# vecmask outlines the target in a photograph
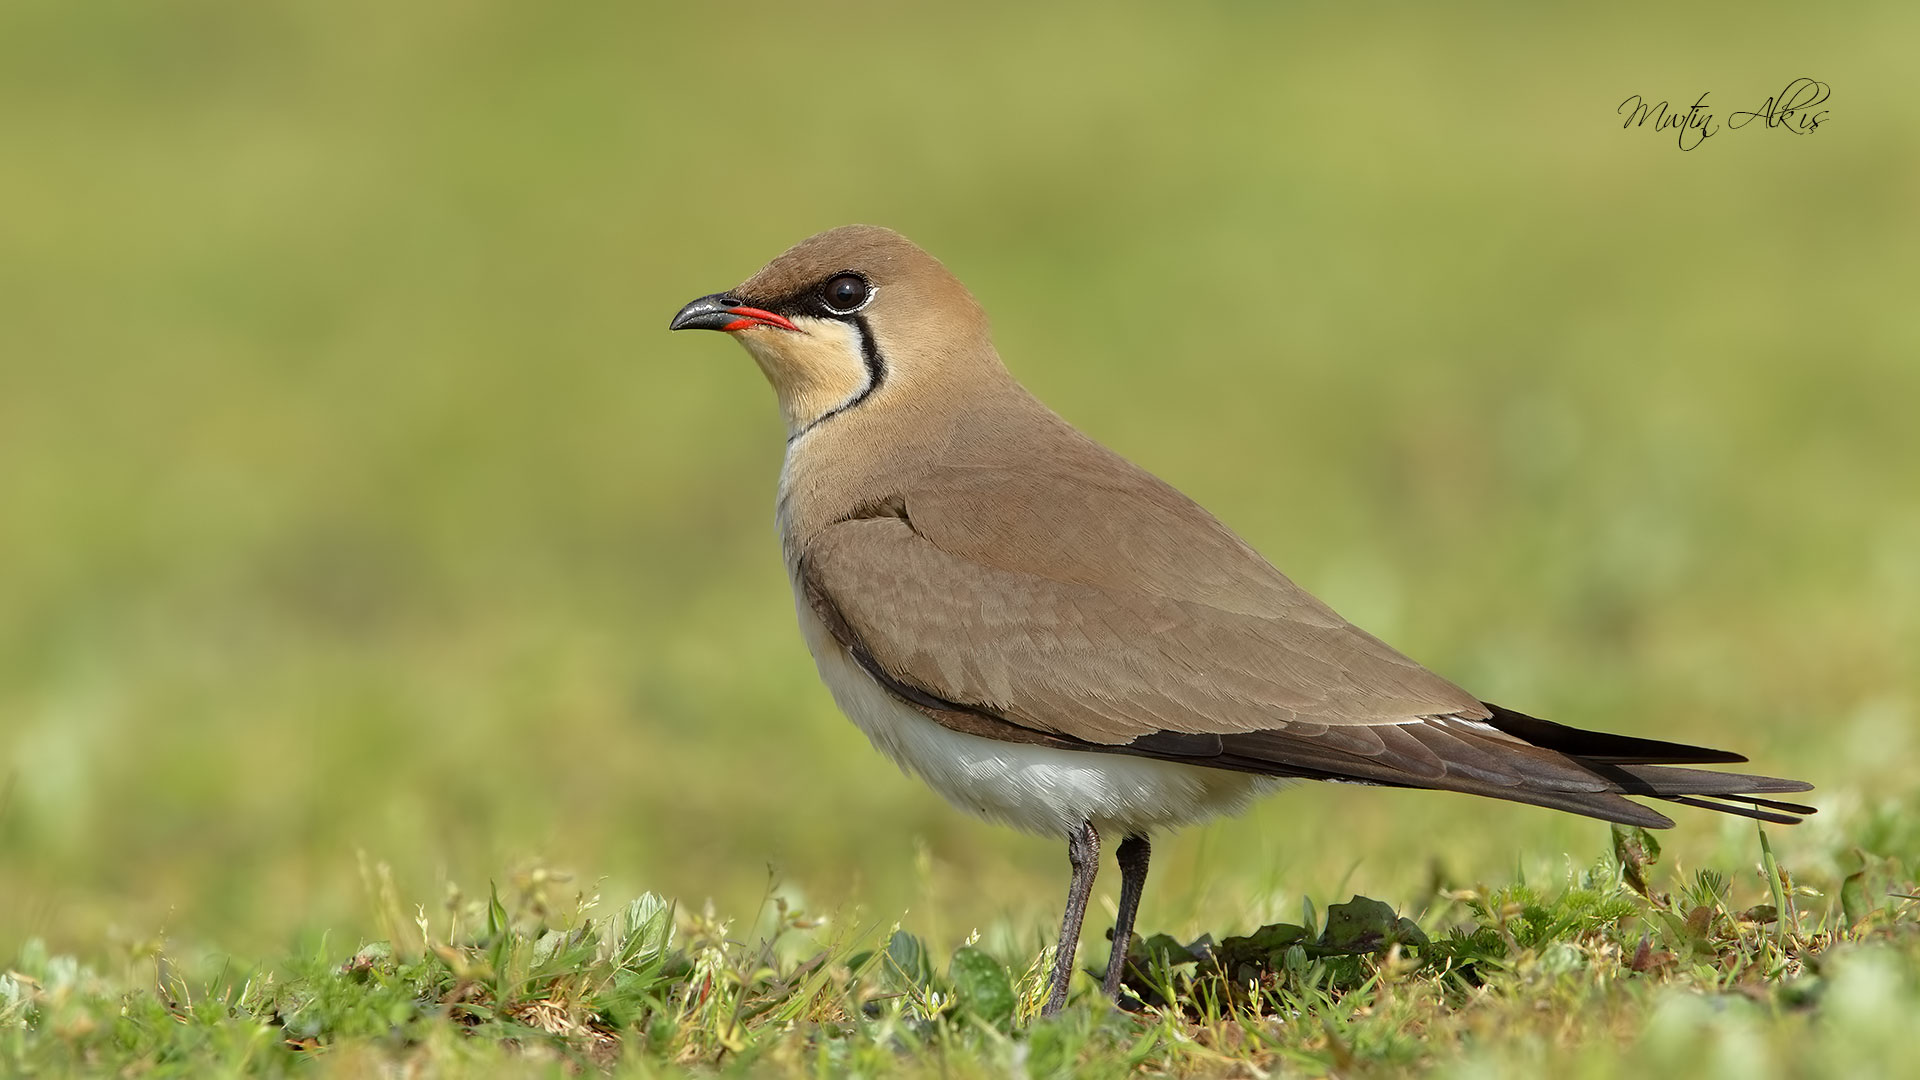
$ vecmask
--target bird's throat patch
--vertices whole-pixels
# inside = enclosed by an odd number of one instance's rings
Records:
[[[885,376],[885,367],[862,319],[826,319],[802,316],[794,319],[801,333],[772,330],[743,332],[739,337],[776,391],[790,438],[796,438],[830,417],[856,405],[877,389]]]

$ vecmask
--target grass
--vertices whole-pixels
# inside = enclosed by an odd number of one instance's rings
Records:
[[[750,988],[781,903],[827,922],[782,930],[764,966],[786,977],[823,950],[821,1015],[853,1017],[834,1044],[864,1063],[963,1072],[1082,1059],[1119,1070],[1144,1033],[1094,1005],[1006,1038],[918,1007],[845,963],[902,929],[924,944],[937,984],[968,937],[1022,988],[1060,913],[1061,845],[973,823],[888,766],[832,707],[798,638],[769,514],[783,438],[764,382],[735,346],[664,332],[670,314],[816,229],[858,220],[894,225],[943,258],[982,299],[1011,369],[1072,421],[1195,496],[1317,596],[1422,662],[1492,700],[1567,723],[1740,750],[1760,772],[1812,780],[1821,814],[1768,840],[1797,885],[1794,956],[1832,936],[1831,971],[1732,976],[1685,949],[1698,871],[1724,875],[1729,916],[1774,903],[1751,824],[1684,814],[1647,880],[1672,908],[1605,883],[1635,914],[1558,940],[1580,954],[1515,942],[1472,992],[1409,946],[1381,981],[1230,1036],[1203,1017],[1149,1022],[1148,1066],[1203,1071],[1216,1051],[1295,1071],[1417,1057],[1435,1072],[1663,1070],[1682,1059],[1743,1076],[1893,1071],[1915,969],[1898,882],[1914,875],[1920,719],[1920,314],[1920,76],[1912,5],[1546,8],[1490,3],[1367,10],[1110,4],[709,8],[624,3],[13,0],[0,8],[0,968],[13,972],[3,1059],[96,1072],[373,1071],[400,1060],[477,1073],[593,1050],[520,1030],[539,984],[446,1001],[489,957],[484,883],[496,880],[525,965],[547,929],[596,928],[646,892],[679,899],[672,950]],[[1315,919],[1356,895],[1379,899],[1439,943],[1490,918],[1454,896],[1532,887],[1553,909],[1613,847],[1594,822],[1463,797],[1310,786],[1267,800],[1244,817],[1158,839],[1140,924],[1180,946]],[[655,1005],[614,1007],[619,1066],[825,1070],[805,1027],[755,1015],[732,1034],[663,967]],[[1813,136],[1743,128],[1687,153],[1613,115],[1629,93],[1750,108],[1800,74],[1830,82],[1832,115]],[[596,952],[561,996],[582,1025],[613,968]],[[1751,952],[1782,926],[1714,918],[1707,935]],[[299,992],[319,1002],[310,1034],[285,1028]],[[1830,989],[1809,1006],[1779,996],[1815,977]],[[581,883],[533,882],[538,866],[572,868]],[[396,952],[340,975],[366,943]]]
[[[1752,872],[1664,867],[1652,835],[1617,828],[1612,852],[1551,881],[1451,889],[1438,883],[1412,919],[1362,896],[1236,937],[1183,943],[1163,933],[1136,942],[1127,987],[1150,1007],[1123,1013],[1101,999],[1091,964],[1075,1005],[1057,1019],[1037,1019],[1049,956],[983,947],[976,931],[947,957],[907,930],[813,916],[773,897],[750,927],[650,895],[610,904],[544,869],[480,896],[450,890],[434,904],[402,905],[387,867],[366,868],[366,899],[390,934],[357,949],[324,939],[270,963],[185,966],[159,945],[128,949],[108,974],[29,941],[0,982],[0,1063],[25,1076],[101,1070],[133,1075],[442,1073],[651,1075],[685,1071],[794,1075],[1301,1075],[1611,1075],[1635,1068],[1665,1075],[1820,1076],[1911,1074],[1907,1024],[1920,1004],[1920,861],[1853,852],[1855,870],[1838,882],[1807,883],[1776,863],[1762,831]]]

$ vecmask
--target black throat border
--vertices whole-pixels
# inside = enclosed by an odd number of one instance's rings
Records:
[[[879,389],[885,382],[888,368],[869,325],[864,316],[856,315],[845,321],[854,328],[860,339],[860,349],[867,376],[866,384],[850,398],[821,414],[790,436],[787,441],[790,445],[826,421],[859,405]]]

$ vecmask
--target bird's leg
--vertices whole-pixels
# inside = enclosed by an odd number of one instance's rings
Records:
[[[1119,1001],[1133,926],[1149,865],[1150,843],[1145,835],[1130,835],[1123,840],[1116,853],[1122,879],[1116,923],[1114,928],[1109,965],[1103,984],[1103,990],[1109,999]]]
[[[1056,1015],[1065,1004],[1076,951],[1086,908],[1098,867],[1099,855],[1099,837],[1091,822],[1084,822],[1069,832],[1069,859],[1073,874],[1068,896],[1057,953],[1051,976],[1049,996],[1041,1011],[1042,1016]]]

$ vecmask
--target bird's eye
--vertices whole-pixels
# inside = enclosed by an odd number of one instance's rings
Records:
[[[863,278],[854,274],[841,274],[827,281],[821,291],[822,298],[827,307],[837,313],[848,313],[860,307],[869,297],[869,286]]]

